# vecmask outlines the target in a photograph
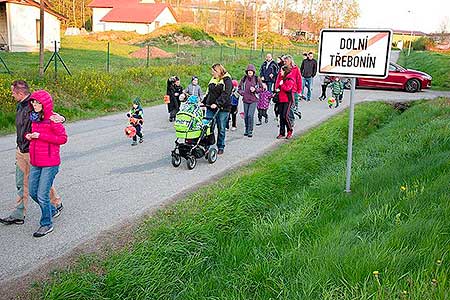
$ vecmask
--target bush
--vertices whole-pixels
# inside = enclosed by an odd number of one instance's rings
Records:
[[[416,40],[412,42],[412,48],[415,50],[426,50],[430,49],[433,45],[434,43],[430,38],[426,37],[421,37]]]

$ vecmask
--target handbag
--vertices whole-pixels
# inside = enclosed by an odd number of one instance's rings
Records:
[[[272,102],[276,104],[279,103],[279,92],[274,92],[272,99]]]
[[[170,96],[168,95],[164,95],[164,102],[165,104],[169,104],[170,102]]]

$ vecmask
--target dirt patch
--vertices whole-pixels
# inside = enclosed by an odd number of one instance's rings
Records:
[[[173,57],[176,55],[175,54],[167,52],[157,47],[153,46],[149,47],[149,54],[150,58],[168,58]],[[147,47],[144,47],[130,54],[131,57],[136,58],[146,59],[147,57]]]

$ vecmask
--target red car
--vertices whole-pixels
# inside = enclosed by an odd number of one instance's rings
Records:
[[[422,89],[430,88],[431,86],[432,77],[428,74],[423,72],[405,68],[397,64],[390,62],[388,75],[385,79],[377,78],[357,78],[356,83],[356,87],[372,87],[376,88],[397,89],[404,90],[408,92],[416,92]],[[344,83],[346,88],[350,88],[351,86],[350,80],[347,78],[343,78]]]

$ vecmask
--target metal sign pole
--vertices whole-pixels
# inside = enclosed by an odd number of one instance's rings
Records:
[[[351,80],[350,104],[349,120],[348,143],[347,158],[346,181],[346,187],[345,192],[350,193],[351,191],[350,186],[351,188],[351,178],[352,156],[352,148],[353,138],[354,116],[354,96],[356,83],[356,79],[354,76]]]

